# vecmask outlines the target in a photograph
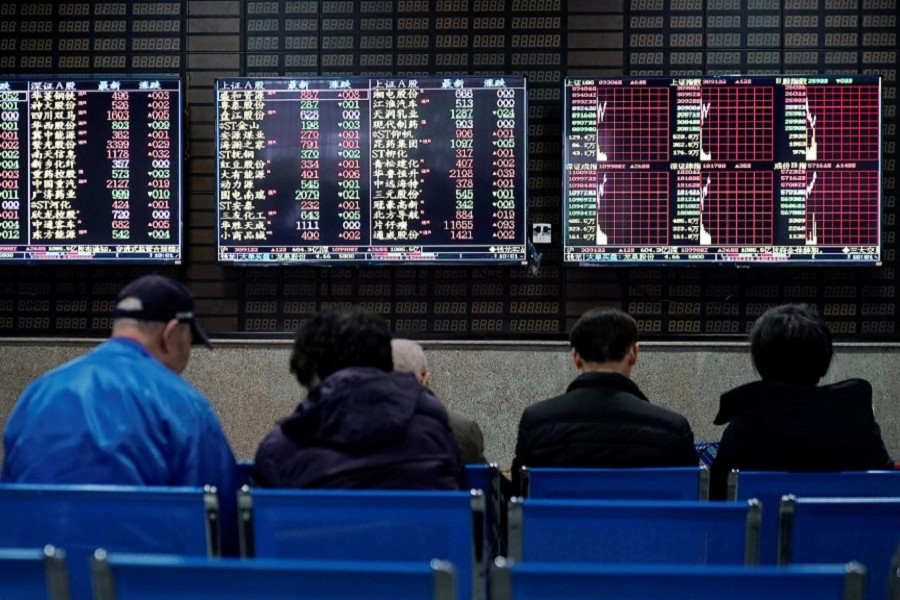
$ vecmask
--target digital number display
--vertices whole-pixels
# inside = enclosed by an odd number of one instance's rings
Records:
[[[0,79],[0,261],[107,261],[180,263],[182,257],[181,196],[181,87],[178,79],[97,79]]]
[[[690,263],[880,264],[881,257],[881,85],[878,76],[817,76],[569,79],[565,82],[564,217],[564,261],[579,264]]]
[[[526,88],[523,77],[485,77],[253,79],[219,79],[216,86],[218,260],[236,263],[354,262],[525,263],[527,128]]]

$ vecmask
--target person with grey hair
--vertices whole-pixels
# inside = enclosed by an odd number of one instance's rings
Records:
[[[460,450],[461,457],[464,463],[483,463],[487,462],[484,457],[484,441],[482,432],[476,421],[461,413],[445,406],[448,416],[449,424]],[[429,386],[431,375],[423,348],[417,343],[408,339],[394,338],[391,342],[392,354],[395,372],[405,372],[412,373],[426,390],[430,390]]]

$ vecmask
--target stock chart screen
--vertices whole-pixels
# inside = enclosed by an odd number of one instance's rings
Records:
[[[182,136],[181,131],[181,85],[178,79],[111,78],[105,79],[21,78],[0,80],[0,261],[82,261],[180,263],[182,258],[181,193]]]
[[[702,263],[872,265],[881,263],[881,84],[878,76],[857,75],[847,76],[711,76],[668,78],[626,78],[566,79],[564,87],[564,261],[582,264],[698,264]]]
[[[527,100],[525,82],[521,76],[478,77],[368,78],[359,77],[219,79],[216,84],[217,136],[217,202],[218,260],[240,264],[436,262],[440,263],[524,263],[526,259],[526,224]]]

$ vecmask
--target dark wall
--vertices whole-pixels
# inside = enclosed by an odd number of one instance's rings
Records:
[[[571,321],[587,308],[601,303],[620,306],[637,316],[646,338],[740,337],[765,307],[790,300],[817,303],[839,339],[899,338],[896,292],[896,214],[897,2],[869,0],[415,0],[288,0],[254,1],[182,0],[178,1],[10,2],[0,4],[0,74],[180,74],[187,88],[186,264],[164,269],[79,265],[0,266],[0,336],[103,336],[108,332],[110,300],[125,281],[150,269],[184,278],[197,296],[206,328],[222,335],[285,335],[310,313],[329,305],[360,303],[387,316],[398,334],[422,338],[561,339]],[[560,232],[561,129],[560,88],[565,75],[662,75],[736,73],[876,73],[883,77],[884,266],[875,269],[750,268],[642,269],[562,267],[559,241],[541,248],[540,268],[409,267],[399,268],[239,268],[220,266],[215,259],[213,81],[222,75],[516,73],[528,76],[530,112],[529,221],[550,223]]]

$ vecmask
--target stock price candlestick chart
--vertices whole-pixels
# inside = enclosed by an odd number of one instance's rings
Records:
[[[525,259],[527,115],[525,84],[521,77],[403,78],[374,79],[347,77],[299,79],[225,79],[217,81],[218,157],[218,259],[233,263],[352,262],[375,263],[395,261],[524,263]]]
[[[716,263],[795,262],[877,264],[880,260],[880,79],[875,76],[856,75],[849,77],[740,77],[569,79],[565,83],[564,260],[579,263]]]
[[[176,263],[181,262],[181,92],[179,80],[87,79],[13,79],[0,82],[0,260],[125,261]]]

